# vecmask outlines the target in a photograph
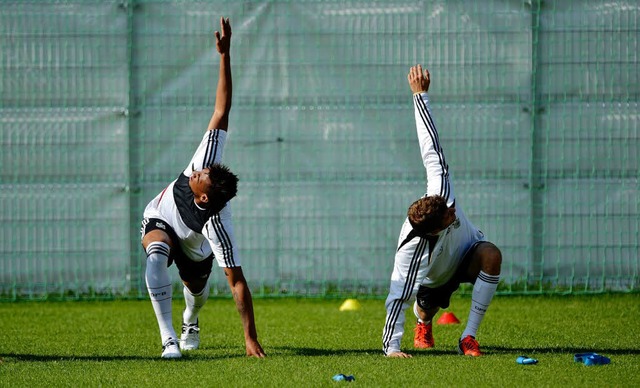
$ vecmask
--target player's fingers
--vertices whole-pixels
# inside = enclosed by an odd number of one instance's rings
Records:
[[[406,358],[407,356],[407,354],[399,351],[400,352],[395,352],[387,355],[386,357],[393,358]]]
[[[219,31],[215,31],[215,34],[216,42],[219,42],[221,38],[220,33]]]
[[[415,79],[416,67],[417,66],[413,66],[410,68],[409,75],[409,79],[410,81],[414,79]]]

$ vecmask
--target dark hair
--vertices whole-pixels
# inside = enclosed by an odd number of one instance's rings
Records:
[[[441,228],[448,208],[445,198],[439,195],[434,195],[432,196],[426,196],[419,199],[410,206],[407,213],[409,220],[414,229],[422,233],[431,233]]]
[[[211,185],[208,190],[207,194],[209,198],[208,208],[219,212],[230,200],[236,196],[237,192],[238,177],[230,171],[230,169],[225,165],[218,163],[214,163],[208,167],[209,171],[208,176],[211,182]]]

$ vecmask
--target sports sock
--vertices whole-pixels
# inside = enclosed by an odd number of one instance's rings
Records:
[[[148,245],[146,250],[147,256],[147,262],[145,274],[145,278],[150,298],[159,326],[162,342],[163,344],[169,337],[178,339],[172,324],[172,287],[168,269],[167,267],[170,248],[166,243],[160,242],[153,242]]]
[[[419,313],[418,314],[418,309],[417,302],[414,302],[413,307],[413,311],[415,316],[416,316],[418,324],[419,323],[423,323],[428,324],[432,321],[425,321],[421,319]]]
[[[199,312],[206,302],[208,298],[209,294],[210,286],[208,280],[206,284],[201,293],[193,294],[185,285],[183,292],[186,306],[183,315],[183,322],[187,324],[192,324],[198,322],[198,316]]]
[[[468,320],[467,325],[461,337],[464,338],[469,335],[475,337],[478,329],[489,305],[498,285],[499,275],[489,275],[480,270],[480,272],[473,287],[471,307]]]

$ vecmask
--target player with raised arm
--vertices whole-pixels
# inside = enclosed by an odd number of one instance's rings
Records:
[[[413,97],[415,121],[422,159],[427,173],[427,193],[410,206],[399,236],[388,296],[385,303],[386,317],[383,333],[383,351],[386,356],[407,358],[412,356],[401,351],[400,345],[404,330],[405,312],[410,300],[415,296],[413,310],[417,318],[414,340],[414,348],[429,348],[434,346],[432,331],[432,320],[439,309],[448,307],[452,293],[464,282],[473,283],[472,301],[468,322],[458,344],[458,353],[476,357],[482,354],[475,336],[484,315],[497,288],[502,260],[501,251],[493,244],[486,241],[483,233],[469,221],[456,201],[450,179],[448,167],[431,112],[427,93],[430,85],[430,74],[419,65],[411,67],[407,78]]]
[[[145,278],[153,308],[159,325],[162,347],[162,358],[181,358],[181,351],[197,349],[200,343],[198,314],[209,297],[209,280],[214,258],[224,271],[243,325],[247,356],[264,357],[264,352],[257,338],[251,293],[244,276],[234,237],[229,201],[236,195],[238,178],[221,162],[223,149],[226,139],[232,99],[232,85],[230,53],[231,28],[229,19],[220,18],[220,31],[215,32],[216,49],[220,56],[219,72],[214,111],[206,131],[190,162],[184,171],[146,206],[141,230],[143,247],[147,255]],[[168,267],[175,262],[184,286],[183,290],[186,306],[184,311],[181,336],[179,340],[172,324],[172,287]]]

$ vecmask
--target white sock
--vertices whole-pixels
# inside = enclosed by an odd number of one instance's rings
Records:
[[[210,286],[208,280],[204,288],[200,293],[196,294],[192,294],[189,289],[185,285],[183,291],[186,307],[183,313],[183,322],[187,324],[195,324],[198,320],[198,316],[199,312],[206,302],[208,298],[209,294]]]
[[[147,286],[151,301],[159,326],[162,344],[169,338],[178,338],[172,324],[172,286],[167,266],[170,249],[168,245],[162,242],[153,242],[148,245],[146,250],[147,256],[147,262],[145,276]]]
[[[413,306],[413,310],[414,314],[416,317],[418,322],[421,323],[429,324],[432,321],[423,321],[420,317],[419,313],[418,312],[418,307],[417,302],[414,302]]]
[[[471,307],[468,320],[467,325],[461,337],[464,338],[469,335],[475,337],[478,329],[495,292],[497,288],[499,279],[499,275],[489,275],[480,270],[480,272],[473,287]]]

